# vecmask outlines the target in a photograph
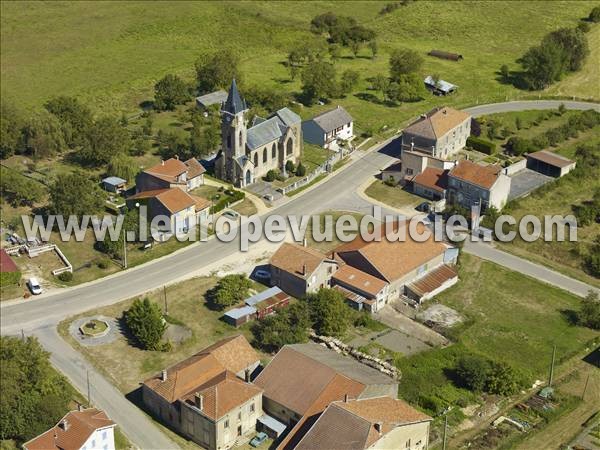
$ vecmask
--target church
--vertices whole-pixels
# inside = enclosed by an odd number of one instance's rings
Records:
[[[292,161],[295,165],[299,162],[302,149],[302,141],[301,118],[288,108],[282,108],[265,119],[258,117],[254,118],[250,127],[247,126],[247,114],[249,109],[245,101],[240,94],[235,80],[233,80],[226,100],[221,107],[221,120],[222,148],[215,161],[215,175],[219,178],[229,182],[238,187],[244,187],[257,181],[270,170],[277,170],[284,174],[286,161]]]

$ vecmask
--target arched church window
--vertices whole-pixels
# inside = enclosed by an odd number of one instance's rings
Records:
[[[266,146],[263,151],[263,163],[266,163],[267,162],[268,154]]]
[[[274,142],[272,145],[272,159],[275,159],[277,156],[277,150],[276,145]]]
[[[257,151],[254,155],[254,164],[257,168],[258,167],[259,161],[258,157],[258,153]]]
[[[286,156],[290,156],[293,152],[293,139],[291,138],[287,140],[286,147]]]

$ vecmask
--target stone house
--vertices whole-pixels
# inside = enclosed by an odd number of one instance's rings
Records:
[[[199,186],[204,184],[204,174],[206,170],[196,158],[191,158],[185,162],[181,161],[177,158],[171,158],[141,172],[136,176],[136,193],[152,190],[174,188],[179,188],[185,191],[189,191],[194,189]]]
[[[305,141],[309,143],[334,150],[336,149],[337,141],[349,141],[354,138],[353,127],[353,120],[349,113],[342,107],[338,105],[335,109],[330,110],[320,114],[302,123],[302,130]]]
[[[457,204],[469,209],[473,206],[480,205],[482,213],[489,207],[493,206],[498,210],[502,209],[508,200],[510,189],[511,179],[503,173],[502,167],[498,165],[481,165],[468,160],[461,160],[448,174],[448,191],[447,198],[450,203]]]
[[[145,406],[151,413],[183,436],[210,450],[228,449],[255,432],[258,418],[262,416],[262,389],[250,382],[253,374],[260,364],[259,357],[242,335],[238,335],[224,339],[181,362],[144,381],[142,385],[142,399]]]
[[[328,257],[319,251],[293,243],[283,243],[270,259],[271,285],[278,287],[291,296],[301,298],[312,292],[316,292],[323,287],[329,287],[329,282],[332,276],[338,268],[338,262]]]
[[[288,108],[282,108],[265,119],[257,117],[253,120],[252,126],[247,127],[247,115],[249,108],[239,92],[235,80],[233,80],[226,100],[221,109],[221,120],[222,148],[215,161],[215,173],[218,178],[229,182],[239,187],[244,187],[255,182],[267,174],[268,170],[278,170],[285,173],[285,164],[290,160],[296,165],[300,159],[302,148],[302,139],[301,118]]]

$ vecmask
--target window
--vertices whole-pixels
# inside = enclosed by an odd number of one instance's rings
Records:
[[[242,133],[240,130],[239,137],[239,147],[242,147],[243,143],[243,140]]]
[[[273,143],[272,148],[272,159],[275,159],[277,156],[277,152],[276,145],[277,144]]]
[[[105,431],[103,431],[102,435],[102,439],[105,440],[107,439],[107,432]]]
[[[410,438],[406,443],[406,448],[410,448],[411,442]]]
[[[266,163],[267,161],[268,156],[267,149],[265,146],[263,153],[263,163]]]
[[[95,440],[96,439],[92,440],[91,446],[92,448],[96,448],[96,444]]]
[[[255,153],[254,156],[254,163],[255,167],[258,167],[259,161],[258,157],[258,153]]]
[[[292,154],[293,152],[293,144],[294,146],[293,139],[291,138],[289,138],[286,144],[286,155],[288,156]]]
[[[238,421],[241,421],[242,417],[242,414],[240,410],[238,413]]]
[[[407,168],[406,170],[406,174],[408,175],[412,175],[413,173],[413,169],[411,168]]]
[[[250,412],[253,413],[255,412],[255,404],[253,403],[251,404],[250,405]]]
[[[224,427],[225,429],[229,428],[229,419],[226,419],[224,423]]]
[[[227,148],[230,149],[231,149],[231,135],[228,135],[227,138]]]

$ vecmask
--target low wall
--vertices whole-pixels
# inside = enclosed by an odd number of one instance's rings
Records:
[[[527,160],[523,159],[503,169],[503,173],[508,176],[514,175],[516,173],[526,168]]]

